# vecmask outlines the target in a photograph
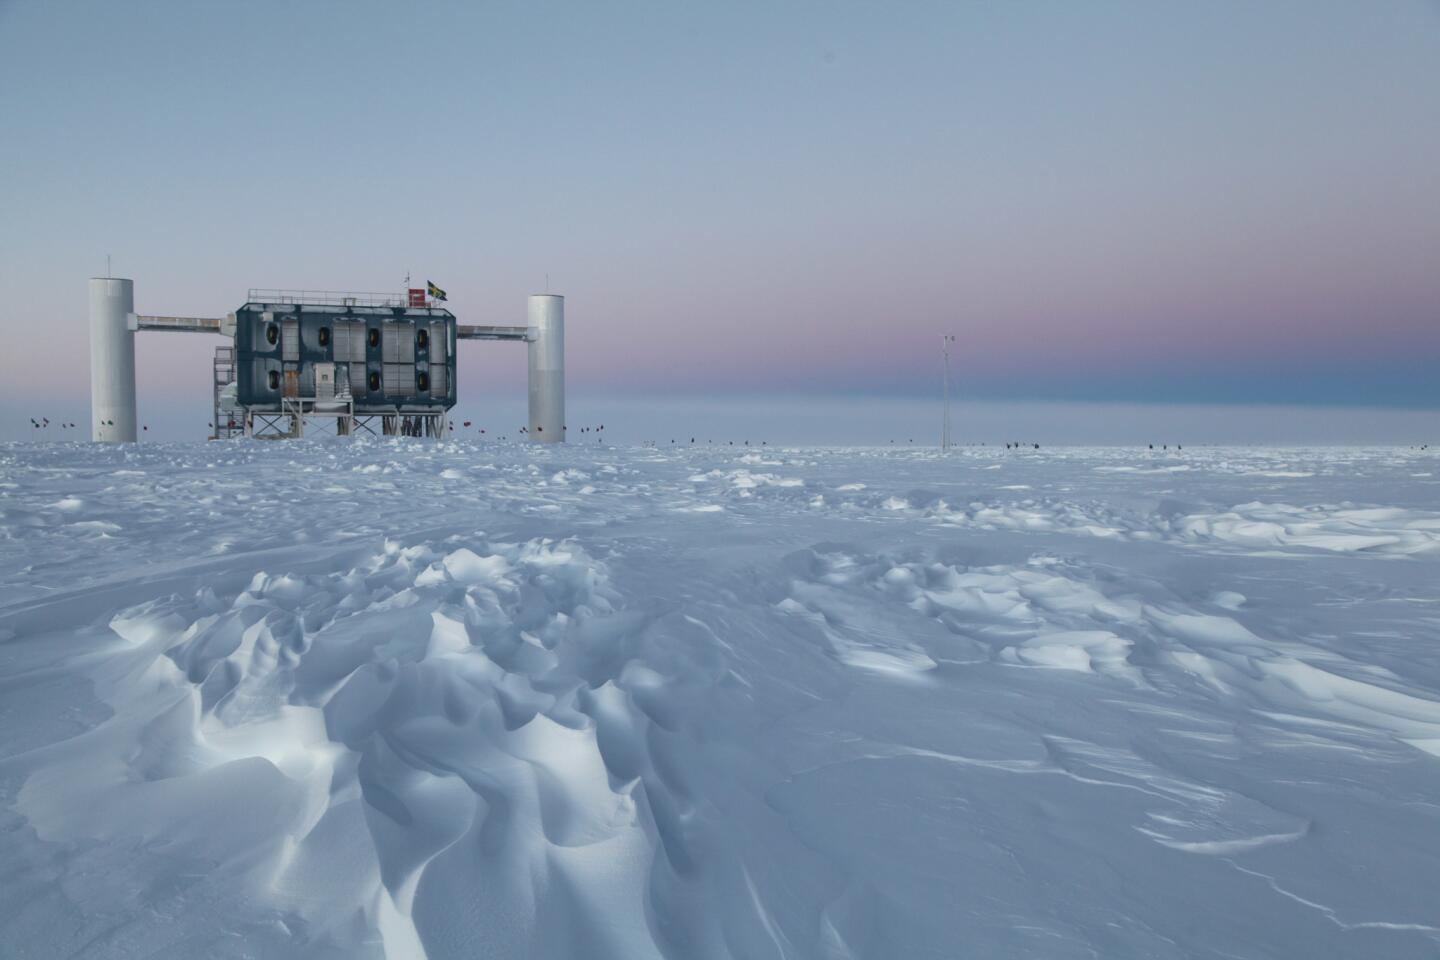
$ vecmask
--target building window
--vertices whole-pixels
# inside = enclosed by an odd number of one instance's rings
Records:
[[[325,347],[330,344],[331,334],[329,327],[321,327],[318,331],[318,342],[321,347]]]
[[[271,390],[275,390],[279,389],[280,381],[279,371],[273,370],[268,371],[268,385]]]
[[[276,324],[271,323],[266,326],[265,338],[267,343],[273,346],[278,342],[279,336],[279,331]]]

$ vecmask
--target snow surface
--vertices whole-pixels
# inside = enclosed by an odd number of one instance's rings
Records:
[[[530,447],[361,439],[350,443],[0,446],[0,957],[1434,957],[1440,949],[1440,482],[1435,452],[1402,449],[964,450]]]

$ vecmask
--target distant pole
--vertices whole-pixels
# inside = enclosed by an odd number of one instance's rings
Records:
[[[942,334],[943,376],[943,412],[941,445],[942,451],[948,451],[952,443],[951,434],[950,400],[949,393],[949,345],[955,341],[954,335]]]

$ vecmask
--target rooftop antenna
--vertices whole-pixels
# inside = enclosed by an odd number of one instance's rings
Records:
[[[111,255],[107,253],[107,279],[112,278],[111,265]]]
[[[549,292],[549,275],[547,271],[545,274],[545,288],[547,295]]]
[[[955,341],[954,335],[942,334],[943,376],[943,412],[941,446],[942,452],[948,452],[951,445],[951,428],[949,382],[949,345]]]

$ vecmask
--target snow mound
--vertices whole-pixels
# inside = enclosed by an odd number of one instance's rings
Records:
[[[352,570],[307,576],[256,574],[247,588],[226,604],[208,595],[154,601],[116,614],[109,626],[128,643],[122,655],[128,681],[106,693],[116,718],[93,730],[94,746],[127,744],[97,770],[91,752],[72,750],[28,779],[16,803],[43,841],[164,844],[189,856],[236,864],[236,884],[257,901],[288,904],[310,939],[342,938],[355,919],[377,931],[389,956],[423,953],[413,918],[447,902],[453,882],[488,891],[485,897],[445,923],[445,936],[498,944],[545,892],[583,887],[588,898],[565,903],[566,924],[551,929],[558,949],[606,943],[612,956],[654,953],[644,917],[643,877],[651,843],[635,812],[633,770],[613,784],[598,740],[601,722],[625,752],[643,754],[643,720],[623,694],[625,661],[594,655],[606,632],[596,621],[610,610],[603,567],[572,545],[532,541],[458,548],[440,555],[423,546],[390,549]]]
[[[901,956],[1188,957],[1427,956],[1440,947],[1433,893],[1440,879],[1440,584],[1434,454],[1417,450],[1030,451],[593,449],[357,438],[348,443],[0,447],[0,950],[6,956],[859,958]]]

